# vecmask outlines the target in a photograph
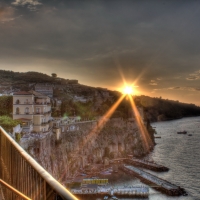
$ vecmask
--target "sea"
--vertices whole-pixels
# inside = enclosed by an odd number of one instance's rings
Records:
[[[181,187],[185,189],[189,196],[172,197],[162,194],[153,188],[149,187],[149,195],[148,200],[200,200],[200,117],[190,117],[176,120],[161,122],[151,123],[152,127],[154,127],[157,133],[155,136],[160,136],[161,138],[155,138],[156,145],[153,151],[145,158],[165,166],[171,169],[167,172],[154,172],[147,170],[145,170],[157,176]],[[144,184],[138,179],[130,176],[122,172],[118,171],[118,173],[113,174],[109,176],[105,176],[100,178],[108,178],[110,183],[113,187],[134,186],[144,186],[148,187],[149,186]],[[187,134],[177,134],[178,131],[183,131],[187,131]],[[119,198],[124,200],[137,199],[135,198]],[[95,198],[99,200],[102,198]]]

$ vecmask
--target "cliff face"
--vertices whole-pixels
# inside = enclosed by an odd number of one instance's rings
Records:
[[[58,141],[54,133],[52,135],[42,140],[38,141],[33,145],[28,148],[31,155],[49,172],[56,178],[59,180],[63,180],[67,177],[72,176],[81,168],[84,168],[86,165],[96,163],[102,163],[107,162],[111,159],[119,157],[124,157],[130,154],[138,157],[147,154],[148,150],[146,149],[142,138],[141,133],[133,119],[125,121],[119,118],[108,121],[106,125],[101,130],[93,131],[98,122],[95,121],[91,122],[85,122],[73,124],[75,131],[69,131],[62,133],[61,137]]]

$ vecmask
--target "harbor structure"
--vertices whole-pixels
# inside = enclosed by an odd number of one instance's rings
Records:
[[[149,194],[149,188],[147,187],[142,186],[128,187],[116,187],[114,188],[110,186],[99,186],[92,184],[79,188],[75,189],[71,189],[72,194],[76,195],[77,197],[98,196],[103,196],[107,195],[109,196],[128,197],[140,197],[147,198]]]
[[[133,175],[138,178],[145,183],[150,184],[156,189],[171,196],[176,196],[185,195],[186,193],[184,189],[171,183],[167,181],[157,177],[149,173],[135,167],[128,165],[121,165],[120,168],[123,171],[129,174]]]
[[[151,162],[138,159],[126,159],[123,161],[127,164],[130,164],[134,166],[140,167],[152,170],[153,171],[161,172],[165,172],[169,171],[169,168],[166,167],[162,165],[160,165],[156,163]]]

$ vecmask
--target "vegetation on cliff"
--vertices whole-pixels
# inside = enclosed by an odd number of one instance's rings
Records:
[[[153,98],[146,96],[139,96],[141,97],[137,97],[137,103],[143,107],[146,114],[147,119],[151,121],[152,122],[156,121],[160,121],[176,119],[184,117],[196,116],[200,116],[200,107],[193,104],[182,103],[178,101],[169,100],[167,99],[157,98]]]
[[[75,116],[80,116],[81,119],[86,119],[90,120],[94,119],[97,115],[97,114],[94,110],[92,102],[83,103],[81,102],[74,102],[71,100],[64,100],[61,105],[61,108],[60,113],[61,111],[61,116],[72,116],[77,115]]]
[[[18,82],[19,83],[24,83],[41,82],[50,82],[54,81],[54,78],[52,77],[42,73],[29,71],[30,72],[16,72],[4,70],[0,70],[0,83],[6,84],[5,83],[5,81],[9,83],[9,82],[14,83]]]
[[[15,120],[14,121],[11,117],[7,116],[3,115],[5,116],[0,116],[0,126],[2,126],[5,130],[9,132],[12,131],[12,128],[21,123],[19,122],[21,121]]]
[[[13,102],[13,97],[11,96],[0,96],[0,116],[5,115],[11,116],[12,112]]]

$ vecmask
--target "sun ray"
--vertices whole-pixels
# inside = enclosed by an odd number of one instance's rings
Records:
[[[134,113],[138,127],[139,127],[141,134],[144,146],[148,152],[150,150],[152,145],[153,145],[153,143],[150,137],[149,136],[148,132],[143,122],[143,119],[141,117],[139,112],[131,95],[128,95],[132,109]]]
[[[124,99],[125,95],[122,95],[115,103],[106,113],[99,121],[97,125],[98,126],[95,126],[92,130],[89,135],[91,135],[91,136],[97,131],[99,132],[107,122],[116,109],[122,101]]]
[[[84,141],[83,147],[89,142],[91,138],[95,136],[95,134],[100,132],[109,119],[117,108],[124,98],[125,96],[125,94],[123,94],[115,103],[106,113],[99,121],[97,124],[91,131],[88,135],[87,138],[88,139]]]
[[[87,138],[84,142],[83,140],[82,149],[84,149],[84,148],[88,143],[89,142],[91,141],[91,137],[92,138],[94,139],[102,129],[112,115],[122,101],[126,95],[124,94],[125,95],[121,95],[120,97],[112,106],[99,121],[94,127],[88,135],[87,134]],[[63,174],[63,177],[66,172],[66,170]],[[62,181],[62,174],[60,178]],[[75,152],[78,149],[74,149]]]

